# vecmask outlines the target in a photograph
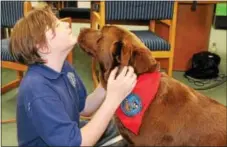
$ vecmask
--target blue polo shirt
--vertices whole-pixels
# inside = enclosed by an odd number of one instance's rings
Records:
[[[79,114],[83,109],[85,105],[85,99],[87,95],[86,90],[82,82],[76,72],[71,65],[67,62],[65,62],[61,72],[57,72],[50,68],[44,65],[40,64],[35,64],[30,66],[20,85],[19,89],[17,107],[17,124],[18,140],[19,146],[80,146],[81,142],[81,133],[78,125],[79,123]]]

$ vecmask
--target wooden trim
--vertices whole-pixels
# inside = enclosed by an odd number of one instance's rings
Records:
[[[9,28],[4,28],[4,32],[6,33],[4,33],[6,38],[9,38],[10,34]]]
[[[92,2],[91,3],[91,13],[90,17],[91,15],[90,19],[91,25],[90,27],[93,29],[98,29],[98,24],[100,27],[101,23],[101,15],[100,11],[98,12],[97,12],[92,9],[94,6],[92,5],[99,5],[100,7],[100,1],[94,1]]]
[[[93,29],[101,29],[105,24],[105,3],[103,1],[99,1],[97,2],[93,2],[91,3],[91,7],[92,9],[93,8],[93,4],[98,4],[100,9],[99,8],[99,12],[93,11],[91,8],[91,27]],[[97,63],[95,59],[93,57],[92,59],[92,63],[91,68],[93,83],[94,88],[96,88],[97,87],[99,83],[97,74],[96,73],[96,67]],[[98,26],[99,24],[99,28]]]
[[[171,50],[172,55],[174,55],[175,42],[176,34],[176,25],[177,21],[176,23],[177,19],[178,4],[178,2],[174,2],[174,9],[172,22],[169,30],[169,40],[171,47],[170,52]]]
[[[28,67],[25,65],[18,63],[7,61],[1,61],[3,69],[4,68],[6,68],[15,70],[19,71],[23,71],[23,72],[27,70]]]
[[[21,71],[17,71],[17,79],[20,79],[20,81],[23,77],[23,73],[25,73]]]
[[[174,53],[175,45],[176,31],[177,15],[178,7],[178,3],[177,1],[175,2],[174,3],[173,18],[171,22],[171,25],[169,31],[169,41],[171,46],[170,51],[170,55],[171,53],[169,60],[168,71],[168,75],[171,76],[172,76],[173,64]]]
[[[15,123],[16,121],[16,119],[9,119],[7,120],[1,120],[1,124],[11,123]]]
[[[172,77],[173,69],[173,57],[170,57],[168,63],[168,72],[167,70],[168,76]]]
[[[102,28],[105,24],[105,1],[101,1],[100,4],[100,28]]]
[[[150,20],[149,25],[149,30],[153,32],[155,32],[155,20]]]
[[[171,26],[172,22],[171,20],[166,19],[164,20],[160,20],[160,22],[165,24],[169,26]]]
[[[9,91],[10,90],[15,88],[19,86],[21,79],[17,79],[8,83],[2,87],[1,88],[1,95]]]
[[[172,53],[169,51],[151,51],[152,55],[152,57],[157,58],[167,58],[172,57]]]

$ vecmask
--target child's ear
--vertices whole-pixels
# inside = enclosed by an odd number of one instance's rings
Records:
[[[39,44],[36,45],[37,51],[38,53],[43,54],[49,54],[51,52],[49,48],[48,49],[47,45],[42,45],[42,46]]]
[[[56,34],[56,33],[53,29],[47,28],[47,32],[46,30],[45,34],[47,42],[48,44],[48,42],[53,40],[55,38]]]

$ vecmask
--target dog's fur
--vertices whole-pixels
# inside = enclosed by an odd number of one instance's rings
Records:
[[[226,107],[212,99],[199,93],[191,88],[161,72],[161,78],[160,85],[155,98],[145,113],[138,137],[126,129],[116,117],[116,121],[120,132],[130,145],[137,146],[226,146]],[[111,70],[117,66],[122,67],[128,65],[133,66],[137,75],[158,70],[158,64],[151,54],[149,50],[134,34],[127,30],[116,26],[105,26],[100,30],[82,29],[78,38],[78,43],[83,50],[97,59],[100,65],[101,74],[100,79],[104,87],[106,88],[107,81]]]

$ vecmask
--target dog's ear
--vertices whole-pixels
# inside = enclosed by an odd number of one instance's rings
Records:
[[[132,59],[131,63],[134,68],[136,73],[138,74],[142,74],[148,72],[152,72],[161,70],[160,69],[160,64],[152,57],[151,52],[147,49],[139,48],[141,49],[135,49],[135,51],[133,53]]]
[[[132,56],[132,47],[126,43],[121,41],[117,41],[119,42],[115,42],[113,46],[113,52],[112,50],[113,55],[113,58],[115,66],[128,66],[129,64],[130,59]]]
[[[134,67],[136,73],[139,74],[140,74],[148,72],[152,72],[156,70],[160,70],[157,68],[160,68],[157,63],[155,59],[152,56],[150,51],[146,48],[138,48],[134,47],[128,43],[120,41],[116,42],[115,41],[113,48],[113,67],[120,66],[120,70],[121,70],[123,66],[129,66],[129,65]]]

